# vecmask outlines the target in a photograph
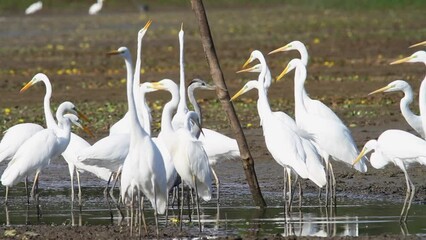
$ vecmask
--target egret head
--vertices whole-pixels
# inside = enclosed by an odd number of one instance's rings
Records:
[[[426,41],[421,42],[416,44],[411,45],[410,48],[416,47],[419,46],[426,46]]]
[[[299,65],[304,66],[303,62],[299,59],[292,59],[287,65],[286,67],[276,79],[276,81],[278,81],[288,73],[294,69]]]
[[[391,65],[398,64],[406,62],[413,63],[421,62],[426,64],[426,51],[418,51],[414,53],[411,56],[403,58],[404,59],[397,60],[390,63]]]
[[[88,134],[92,137],[94,137],[94,135],[90,130],[90,129],[82,125],[81,121],[80,120],[77,116],[73,114],[67,113],[68,114],[64,114],[64,118],[66,118],[70,120],[72,124],[73,124],[81,129],[82,129]]]
[[[259,82],[256,80],[252,80],[248,82],[231,98],[230,102],[231,101],[233,101],[240,96],[249,91],[255,88],[259,88],[258,87]]]
[[[254,50],[250,55],[250,56],[247,61],[243,64],[242,68],[244,69],[248,64],[252,62],[256,59],[258,59],[263,58],[264,60],[263,54],[258,50]]]
[[[147,83],[147,88],[151,89],[149,91],[165,90],[169,90],[174,88],[176,91],[178,88],[178,87],[176,83],[172,80],[168,79],[164,79],[157,82],[153,82]]]
[[[402,80],[396,80],[390,83],[386,86],[382,88],[376,90],[368,94],[369,95],[376,94],[374,93],[387,92],[402,91],[405,89],[410,88],[409,84],[406,81]]]
[[[297,40],[295,40],[282,47],[276,49],[268,53],[268,55],[280,52],[290,51],[291,50],[295,50],[303,48],[306,48],[304,44],[301,42]]]
[[[126,58],[126,57],[130,57],[130,52],[127,47],[121,46],[123,47],[121,47],[116,50],[108,52],[107,55],[119,55]]]
[[[32,79],[31,81],[27,83],[24,87],[21,88],[20,93],[24,92],[32,86],[37,83],[43,81],[49,81],[48,77],[43,73],[37,73]]]
[[[148,21],[144,27],[140,30],[139,29],[138,35],[138,39],[142,39],[148,29],[152,22],[152,20],[148,20]]]
[[[257,64],[249,68],[244,69],[237,71],[237,73],[246,72],[261,72],[262,68],[262,65],[261,64]]]
[[[369,140],[364,146],[362,150],[354,161],[352,165],[354,166],[355,165],[367,154],[373,150],[375,150],[377,147],[377,140],[373,139],[371,140]]]

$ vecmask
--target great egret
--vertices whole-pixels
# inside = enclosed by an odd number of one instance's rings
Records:
[[[1,176],[1,181],[3,185],[9,187],[13,186],[19,182],[25,177],[33,173],[36,173],[31,194],[34,198],[35,187],[38,183],[39,172],[48,165],[51,159],[55,159],[65,151],[70,140],[70,132],[71,122],[69,118],[64,117],[64,112],[69,111],[80,116],[84,116],[78,111],[72,103],[68,102],[63,102],[58,108],[57,113],[58,125],[38,132],[22,144],[19,148],[8,166]],[[81,128],[87,130],[76,121],[76,125]]]
[[[407,187],[406,196],[399,220],[406,222],[409,209],[415,193],[415,187],[408,175],[406,168],[412,163],[419,163],[426,166],[426,142],[422,139],[410,133],[400,130],[391,129],[384,132],[379,136],[377,140],[369,140],[364,146],[361,152],[353,163],[355,164],[366,154],[374,150],[370,158],[370,162],[373,167],[379,169],[392,162],[401,169],[404,173],[406,180]]]
[[[179,95],[180,95],[178,107],[176,113],[173,118],[172,123],[174,129],[176,130],[181,127],[183,126],[185,117],[188,110],[186,99],[185,75],[184,70],[184,38],[183,23],[182,25],[178,35],[179,41],[179,45],[180,53],[179,57],[180,69],[179,93]],[[198,135],[198,132],[194,134]]]
[[[313,140],[313,136],[297,126],[295,121],[289,116],[285,113],[280,111],[272,113],[283,122],[288,127],[292,129],[301,139],[304,146],[305,152],[307,154],[306,163],[308,169],[309,175],[309,179],[313,181],[315,184],[321,188],[326,184],[326,177],[325,173],[324,168],[321,162],[321,158],[313,142],[310,142]],[[265,70],[265,75],[264,79],[258,79],[259,85],[263,82],[266,94],[267,95],[268,90],[271,85],[272,81],[271,75],[266,60],[261,52],[255,49],[251,54],[249,58],[245,63],[243,67],[247,66],[248,64],[256,59],[258,59],[260,63],[255,65],[250,68],[244,69],[237,72],[256,72],[260,73]],[[259,101],[257,104],[260,105]]]
[[[426,76],[425,76],[421,83],[419,90],[419,102],[420,116],[422,120],[423,131],[426,132]],[[394,61],[390,63],[391,65],[398,64],[406,62],[411,63],[422,63],[426,65],[426,51],[418,51],[407,57],[406,57],[402,59]]]
[[[102,9],[104,0],[97,0],[97,2],[91,5],[88,12],[90,16],[91,15],[95,15],[98,14],[101,10]]]
[[[294,59],[289,62],[287,66],[277,78],[277,82],[286,74],[295,68],[294,83],[295,105],[295,114],[296,122],[298,126],[314,136],[316,142],[319,148],[320,153],[324,159],[327,165],[332,178],[331,188],[332,190],[332,195],[335,195],[335,179],[331,163],[329,160],[330,155],[334,160],[341,161],[349,165],[354,157],[358,155],[358,150],[352,136],[350,131],[337,116],[330,109],[326,111],[323,109],[313,109],[313,107],[325,106],[319,101],[310,99],[304,90],[304,83],[306,79],[306,67],[300,59]],[[357,171],[364,172],[368,171],[364,158],[354,166]],[[327,114],[327,112],[331,112],[334,116]]]
[[[84,171],[89,172],[104,180],[106,175],[110,170],[97,168],[96,166],[90,166],[85,164],[78,161],[77,157],[77,153],[82,149],[91,146],[86,141],[79,136],[73,133],[71,133],[69,148],[66,149],[62,154],[64,158],[68,165],[70,175],[71,183],[71,201],[74,202],[74,171],[76,171],[77,176],[77,180],[79,192],[79,206],[81,206],[81,191],[80,180],[78,171],[82,172]],[[47,128],[51,128],[56,126],[56,124],[52,114],[50,104],[50,100],[52,92],[52,86],[49,79],[46,75],[42,73],[38,73],[33,77],[31,81],[26,84],[20,91],[21,93],[28,90],[32,86],[40,82],[44,83],[46,91],[43,103],[46,122]],[[88,119],[83,116],[85,120],[89,120]]]
[[[43,5],[42,1],[38,1],[34,3],[33,3],[25,10],[25,14],[28,15],[32,14],[42,9]]]
[[[390,92],[401,91],[404,93],[404,97],[400,101],[400,109],[402,114],[409,125],[423,138],[425,138],[425,133],[423,129],[421,117],[415,114],[410,110],[409,106],[413,100],[413,92],[411,87],[406,81],[402,80],[395,80],[384,87],[376,90],[368,94],[370,95],[381,92]]]
[[[161,123],[161,131],[159,134],[158,139],[162,140],[169,151],[172,160],[175,168],[184,183],[196,190],[197,198],[200,197],[207,201],[211,199],[211,174],[208,158],[201,142],[197,140],[191,131],[191,126],[194,124],[199,124],[199,118],[197,113],[190,111],[185,115],[183,128],[174,129],[172,125],[172,115],[174,111],[179,103],[179,94],[177,85],[171,79],[165,79],[156,83],[152,83],[152,87],[158,90],[166,90],[170,92],[172,96],[172,99],[164,105]]]
[[[232,159],[240,157],[239,149],[236,140],[220,133],[216,131],[206,128],[202,128],[203,134],[199,134],[198,138],[203,144],[203,146],[209,159],[209,163],[212,168],[212,173],[216,183],[217,193],[217,200],[219,200],[219,196],[220,182],[216,172],[215,173],[214,167],[220,159]],[[194,96],[194,92],[196,89],[213,90],[216,88],[208,84],[204,81],[200,79],[193,79],[188,87],[188,96],[189,100],[193,106],[195,111],[199,116],[200,121],[200,125],[202,125],[202,112],[200,107]]]
[[[157,213],[164,214],[167,202],[167,187],[164,164],[160,151],[141,125],[137,116],[133,89],[139,87],[139,83],[133,81],[133,75],[131,67],[131,58],[129,50],[125,47],[121,47],[117,50],[109,53],[113,55],[119,55],[125,59],[127,71],[127,96],[130,118],[130,144],[128,156],[124,162],[123,167],[121,181],[121,197],[124,203],[130,201],[132,207],[135,188],[137,195],[141,191],[150,201],[154,209],[156,223],[157,237],[158,235],[158,222]],[[151,23],[149,20],[143,29],[143,36]]]

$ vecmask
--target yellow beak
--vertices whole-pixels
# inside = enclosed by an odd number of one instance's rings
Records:
[[[87,116],[86,116],[80,111],[76,109],[76,111],[78,115],[79,118],[87,122],[89,122],[89,120]]]
[[[353,166],[357,164],[365,154],[366,150],[367,149],[363,148],[359,155],[357,157],[354,161],[352,165]]]
[[[387,90],[392,88],[392,86],[386,86],[382,88],[381,88],[369,93],[368,95],[371,95],[377,93],[383,92]]]
[[[277,82],[289,72],[289,65],[286,66],[286,67],[276,79],[276,83]]]
[[[408,61],[414,58],[411,56],[409,57],[408,57],[398,60],[391,62],[390,65],[393,65],[403,63]]]
[[[253,61],[251,55],[248,60],[243,64],[242,68],[244,69],[247,65]]]
[[[279,52],[287,51],[288,45],[285,45],[285,46],[278,48],[268,53],[268,55],[273,54]]]
[[[148,22],[146,24],[143,28],[143,30],[147,30],[151,24],[152,22],[152,20],[148,20]]]
[[[249,72],[255,69],[255,66],[248,68],[237,71],[236,73],[247,72]]]
[[[426,46],[426,41],[425,41],[418,43],[410,46],[409,48],[411,48],[419,46]]]
[[[84,126],[81,128],[88,134],[92,137],[96,137],[95,136],[92,131],[88,128]]]
[[[35,81],[32,80],[25,85],[25,86],[20,89],[20,93],[23,93],[24,92],[31,87],[34,83],[33,82]]]
[[[238,91],[230,100],[231,101],[233,101],[241,95],[245,93],[246,92],[246,88],[244,87]]]

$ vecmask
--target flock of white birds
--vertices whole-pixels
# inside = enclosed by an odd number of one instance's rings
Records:
[[[82,126],[79,119],[87,119],[71,102],[63,102],[56,112],[56,121],[51,111],[50,102],[52,87],[46,74],[38,73],[20,91],[25,91],[38,82],[45,83],[44,111],[47,128],[31,123],[18,124],[8,129],[0,143],[0,161],[10,161],[1,178],[2,184],[9,188],[35,174],[31,197],[36,196],[39,173],[54,159],[62,155],[68,164],[71,178],[72,201],[74,201],[73,175],[76,171],[79,188],[79,205],[81,205],[79,172],[90,172],[109,183],[114,180],[110,193],[111,197],[115,185],[120,179],[120,201],[129,206],[133,212],[134,201],[141,203],[146,196],[154,210],[158,235],[157,214],[164,214],[168,208],[169,192],[182,182],[195,192],[199,212],[199,197],[208,202],[212,196],[212,179],[215,179],[219,198],[219,180],[213,168],[219,159],[239,157],[239,150],[235,140],[210,129],[202,128],[201,111],[193,95],[196,88],[211,90],[216,89],[199,79],[193,79],[186,92],[183,53],[184,34],[182,27],[179,33],[180,55],[180,84],[166,78],[157,82],[140,82],[142,41],[150,25],[151,20],[138,32],[136,65],[134,69],[130,51],[124,46],[107,54],[122,56],[127,70],[127,91],[128,111],[123,118],[112,126],[108,135],[92,145],[71,131],[71,123],[91,133],[88,129]],[[426,143],[424,139],[402,130],[388,130],[381,134],[378,139],[368,141],[359,153],[350,131],[334,112],[321,102],[310,98],[304,87],[307,74],[308,53],[304,44],[299,41],[294,41],[268,54],[293,50],[299,51],[301,57],[290,61],[276,81],[294,69],[295,120],[283,112],[273,112],[268,101],[268,89],[273,84],[270,70],[262,53],[257,50],[253,51],[240,72],[259,72],[258,80],[251,80],[231,98],[231,102],[251,89],[258,89],[257,108],[267,147],[272,156],[284,169],[284,174],[289,183],[283,186],[292,190],[291,175],[310,180],[320,188],[325,187],[328,196],[334,196],[336,181],[334,177],[331,159],[343,162],[361,172],[367,172],[366,154],[372,151],[369,161],[374,168],[381,168],[392,161],[404,172],[407,184],[407,194],[401,214],[401,221],[405,221],[414,195],[414,187],[406,171],[407,166],[414,162],[426,165]],[[413,100],[413,93],[408,83],[402,80],[394,81],[387,86],[371,93],[401,91],[406,94],[401,101],[401,111],[406,120],[420,136],[425,137],[426,123],[426,77],[420,86],[420,116],[413,114],[408,107]],[[145,99],[145,94],[160,90],[171,92],[171,100],[164,105],[161,120],[161,130],[157,138],[151,135],[151,114]],[[418,51],[409,57],[396,61],[391,64],[407,62],[426,62],[426,51]],[[98,0],[97,5],[89,11],[93,13],[100,10],[103,0]],[[187,94],[196,111],[189,111],[187,104]],[[256,60],[260,62],[252,67],[246,66]],[[426,41],[412,46],[426,45]],[[336,204],[333,197],[330,202]]]
[[[42,1],[38,1],[31,4],[31,5],[26,8],[25,13],[27,15],[33,14],[43,9],[43,5]],[[97,0],[97,2],[91,5],[88,11],[89,15],[97,15],[101,10],[102,9],[104,0]]]

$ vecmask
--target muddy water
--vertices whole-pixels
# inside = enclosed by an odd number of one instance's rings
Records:
[[[220,206],[214,200],[202,203],[202,212],[201,221],[204,234],[208,236],[265,236],[276,235],[285,236],[289,235],[304,236],[373,236],[387,234],[406,234],[426,236],[426,206],[417,203],[413,204],[408,221],[406,225],[399,225],[399,214],[403,204],[398,200],[380,200],[359,195],[351,195],[339,193],[339,204],[335,212],[331,212],[320,205],[316,192],[306,192],[303,201],[302,207],[299,212],[297,201],[290,216],[285,217],[283,213],[282,198],[282,192],[264,190],[264,196],[269,206],[264,211],[253,206],[250,194],[245,184],[238,181],[230,181],[237,179],[239,174],[222,176]],[[27,206],[24,187],[22,183],[10,191],[9,206],[1,206],[0,217],[0,225],[36,225],[40,224],[53,225],[114,225],[127,223],[127,218],[122,219],[116,209],[109,210],[109,206],[103,195],[103,188],[105,184],[86,174],[82,174],[83,206],[81,212],[76,204],[71,209],[69,180],[66,174],[66,164],[56,160],[45,172],[41,181],[40,190],[39,209],[33,201]],[[185,210],[185,225],[189,233],[198,234],[196,210],[189,211]],[[170,210],[168,224],[177,225],[176,221],[178,212],[176,206]],[[150,208],[145,214],[149,225],[154,225],[153,212]],[[225,162],[228,168],[238,165],[234,162]],[[161,216],[160,222],[163,229],[165,226],[165,217]],[[191,215],[193,223],[189,223],[188,211]],[[4,188],[1,188],[0,194],[4,197]]]

